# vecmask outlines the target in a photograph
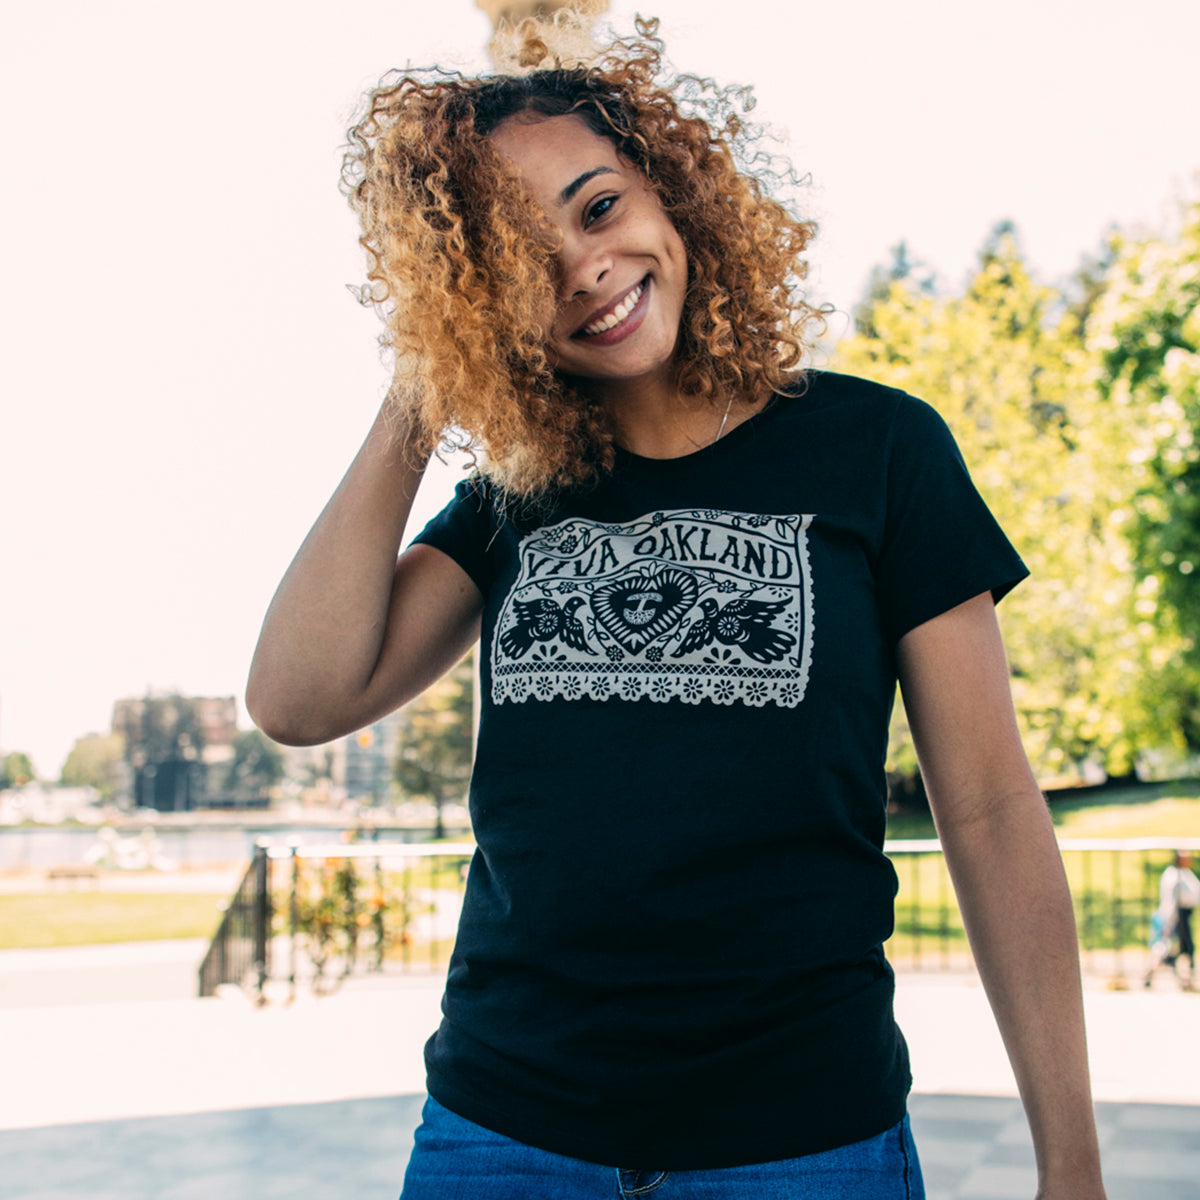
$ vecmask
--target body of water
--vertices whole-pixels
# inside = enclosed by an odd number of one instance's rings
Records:
[[[148,828],[142,832],[127,829],[118,831],[119,844],[124,847],[144,846],[158,862],[180,868],[203,868],[234,865],[250,861],[256,841],[264,838],[275,844],[335,844],[347,840],[351,829],[298,825],[294,827],[206,827]],[[21,827],[0,830],[0,871],[86,865],[103,845],[100,828]],[[378,830],[379,842],[422,842],[430,840],[431,830],[395,828]]]

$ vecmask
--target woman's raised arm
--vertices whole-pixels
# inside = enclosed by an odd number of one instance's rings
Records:
[[[425,463],[415,464],[402,427],[395,429],[382,409],[356,458],[288,568],[268,610],[250,670],[245,702],[252,718],[267,735],[285,744],[306,745],[327,741],[368,724],[417,695],[458,660],[478,636],[482,597],[476,585],[452,559],[436,549],[419,544],[396,557]]]

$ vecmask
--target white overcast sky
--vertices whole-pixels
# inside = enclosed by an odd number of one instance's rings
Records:
[[[357,447],[385,390],[374,319],[345,290],[362,275],[353,218],[336,188],[340,141],[360,94],[392,65],[441,63],[480,69],[490,25],[471,0],[359,0],[213,0],[198,6],[143,0],[6,4],[0,62],[0,288],[0,748],[27,750],[43,776],[54,776],[76,736],[108,729],[113,699],[156,689],[240,697],[260,620],[281,573]],[[861,0],[853,5],[771,0],[661,0],[654,8],[678,68],[757,86],[760,118],[788,131],[795,164],[813,177],[812,205],[823,230],[814,252],[820,296],[849,311],[871,269],[902,238],[949,283],[959,282],[995,221],[1015,219],[1034,268],[1047,282],[1063,278],[1111,225],[1161,224],[1200,168],[1200,103],[1195,86],[1200,7],[1194,0],[986,0]],[[454,476],[433,476],[424,512],[441,505]],[[638,5],[614,0],[612,20],[626,26]]]

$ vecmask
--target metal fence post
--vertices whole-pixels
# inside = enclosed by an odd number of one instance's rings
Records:
[[[1083,913],[1081,945],[1084,953],[1088,955],[1089,966],[1094,966],[1095,954],[1093,931],[1093,908],[1094,902],[1092,890],[1091,851],[1081,851],[1081,868],[1083,883],[1082,909]]]
[[[289,917],[289,1003],[294,1002],[296,994],[297,966],[297,942],[299,919],[299,901],[298,897],[299,881],[298,843],[292,842],[290,849],[291,867]]]
[[[922,938],[921,919],[920,873],[921,855],[917,853],[911,853],[909,857],[910,867],[910,879],[912,894],[910,911],[911,915],[913,946],[912,954],[916,970],[921,968],[921,942]]]
[[[1112,889],[1112,910],[1114,953],[1114,974],[1108,985],[1111,990],[1126,991],[1128,987],[1124,974],[1123,942],[1124,938],[1124,899],[1121,889],[1120,871],[1121,851],[1115,848],[1111,853],[1110,859],[1111,867],[1110,874]]]
[[[255,877],[253,917],[254,951],[254,965],[256,980],[256,1001],[259,1005],[265,1002],[265,985],[269,970],[269,942],[271,914],[269,858],[266,846],[256,846],[254,853]]]

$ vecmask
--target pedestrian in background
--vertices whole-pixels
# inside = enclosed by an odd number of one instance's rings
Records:
[[[1151,960],[1144,981],[1146,987],[1151,988],[1155,971],[1164,964],[1173,966],[1176,976],[1184,990],[1193,991],[1195,970],[1195,949],[1192,921],[1194,911],[1200,904],[1200,881],[1192,870],[1190,852],[1180,850],[1174,854],[1173,862],[1161,873],[1159,889],[1160,902],[1151,919]],[[1186,972],[1182,966],[1187,959]]]

